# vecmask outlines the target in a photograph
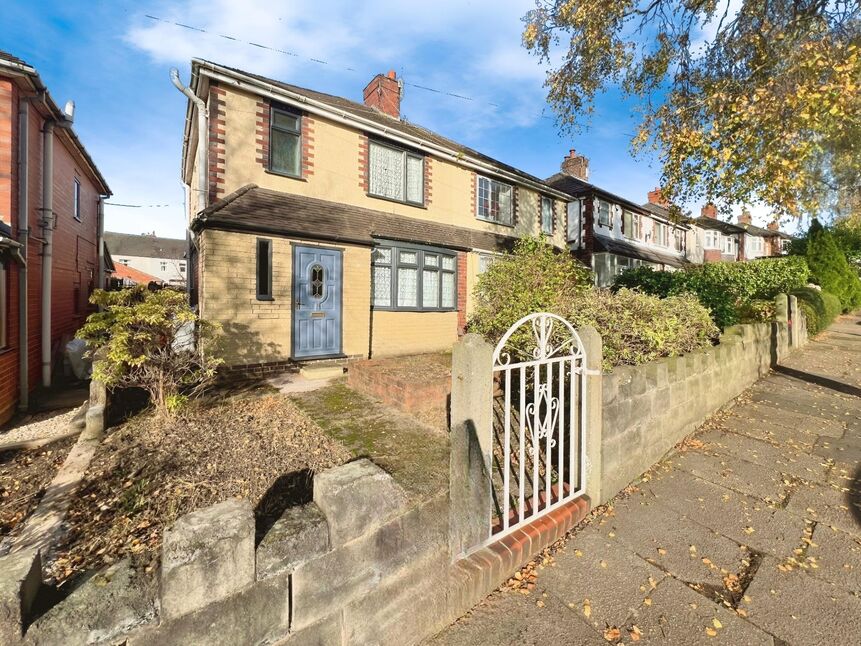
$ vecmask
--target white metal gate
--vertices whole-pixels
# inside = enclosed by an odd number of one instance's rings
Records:
[[[549,313],[537,313],[522,318],[507,331],[496,347],[493,356],[493,457],[491,485],[495,516],[491,524],[490,540],[496,540],[583,493],[585,489],[586,467],[586,378],[585,350],[580,338],[572,325],[559,316]]]

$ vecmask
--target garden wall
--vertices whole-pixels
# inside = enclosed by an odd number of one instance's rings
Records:
[[[591,442],[599,446],[600,480],[592,489],[593,500],[606,501],[639,476],[708,417],[764,375],[793,348],[807,343],[806,328],[795,298],[781,295],[777,297],[777,318],[775,322],[732,326],[722,335],[719,344],[706,350],[636,366],[618,367],[600,379],[603,422],[590,427]]]

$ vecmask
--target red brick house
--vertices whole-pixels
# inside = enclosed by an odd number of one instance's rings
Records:
[[[105,259],[103,239],[103,200],[110,195],[109,187],[72,129],[73,103],[62,111],[51,97],[35,69],[14,56],[0,51],[0,424],[6,422],[16,410],[28,407],[29,394],[40,384],[48,387],[61,360],[63,343],[71,338],[84,320],[89,309],[88,298],[95,287],[105,285]]]

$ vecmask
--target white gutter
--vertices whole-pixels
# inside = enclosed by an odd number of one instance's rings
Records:
[[[446,157],[452,163],[505,179],[513,183],[528,186],[542,193],[551,195],[565,201],[572,200],[570,195],[552,188],[538,181],[528,179],[457,151],[404,133],[397,129],[389,128],[341,109],[334,108],[327,104],[294,92],[268,84],[236,72],[222,73],[209,62],[199,61],[202,75],[247,91],[297,107],[339,123],[375,134],[408,146],[425,150],[441,157]]]
[[[48,388],[51,384],[52,370],[51,364],[52,290],[52,266],[54,221],[53,210],[53,156],[54,120],[48,119],[44,122],[43,135],[42,201],[41,214],[41,220],[43,231],[43,241],[41,276],[41,347],[42,385]]]
[[[173,85],[189,99],[197,108],[198,140],[197,144],[198,156],[198,184],[199,200],[197,204],[199,212],[207,207],[208,187],[207,145],[208,133],[208,110],[204,101],[200,98],[188,87],[183,85],[179,78],[179,74],[177,68],[171,68],[170,77]],[[190,212],[188,220],[190,221]]]
[[[18,269],[19,333],[19,410],[27,410],[29,406],[29,349],[28,286],[28,269],[26,262],[28,253],[29,217],[29,99],[22,97],[19,101],[18,124],[18,233],[19,252],[25,262]]]

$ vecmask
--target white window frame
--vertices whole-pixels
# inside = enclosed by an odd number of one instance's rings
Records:
[[[375,289],[372,283],[372,309],[386,311],[441,312],[458,311],[458,253],[451,250],[396,242],[386,242],[373,249],[387,249],[391,251],[390,262],[380,262],[372,252],[372,267],[385,267],[390,269],[390,292],[388,305],[375,303]],[[417,270],[416,306],[398,306],[398,273],[401,267]],[[437,307],[423,305],[424,271],[435,271],[439,273],[438,282]],[[444,306],[442,301],[443,291],[443,274],[453,275],[452,290],[453,300],[451,306]],[[417,253],[416,263],[404,263],[400,261],[400,251]],[[435,256],[439,259],[436,266],[426,262],[426,256]],[[444,268],[443,256],[452,259],[452,269]],[[371,272],[373,282],[374,271]]]
[[[372,139],[369,143],[368,158],[368,195],[372,197],[389,200],[401,203],[419,206],[424,206],[425,161],[424,156],[392,145]],[[373,147],[384,148],[391,152],[399,153],[403,156],[402,163],[403,175],[401,179],[403,199],[373,191],[374,182],[372,174],[376,168],[370,162]],[[409,158],[420,162],[420,178],[419,185],[420,197],[417,201],[409,199],[408,187],[409,183]]]
[[[545,196],[541,196],[541,232],[548,235],[553,235],[555,228],[554,200],[552,198]],[[546,219],[545,208],[549,214],[549,220]]]
[[[596,219],[599,226],[604,226],[612,229],[612,212],[611,208],[612,206],[609,201],[597,199],[597,217]],[[606,205],[606,209],[602,208]]]
[[[738,247],[737,244],[737,239],[733,236],[729,235],[727,236],[722,236],[722,246],[721,250],[722,254],[727,255],[736,255]]]
[[[507,226],[513,226],[515,187],[483,175],[476,175],[476,202],[475,206],[476,218],[484,221]],[[509,191],[508,214],[502,214],[500,195],[501,197],[503,187]],[[500,187],[497,193],[497,202],[495,210],[493,204],[494,186]],[[487,208],[482,213],[483,192],[487,192]],[[492,213],[496,210],[496,216]],[[486,184],[486,189],[482,187]]]
[[[641,215],[629,210],[623,210],[623,226],[624,230],[623,234],[627,239],[634,240],[641,240],[642,229],[641,224]]]
[[[703,248],[706,249],[713,249],[722,250],[722,244],[721,235],[719,231],[711,229],[704,229]]]
[[[566,217],[567,223],[567,241],[574,243],[579,247],[583,238],[582,215],[582,202],[578,198],[567,204],[566,209],[567,213]]]
[[[679,253],[684,252],[685,248],[684,232],[681,228],[673,227],[673,231],[672,235],[673,239],[673,248]]]

